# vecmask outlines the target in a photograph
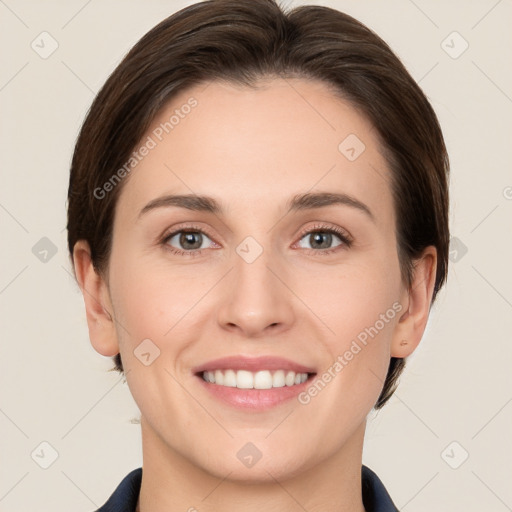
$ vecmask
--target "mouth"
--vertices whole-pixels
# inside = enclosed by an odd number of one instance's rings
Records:
[[[280,388],[286,386],[293,386],[301,384],[307,381],[315,373],[303,372],[297,372],[281,369],[273,371],[267,370],[262,370],[254,372],[243,370],[226,369],[228,370],[218,369],[213,371],[204,371],[197,374],[206,382],[221,386],[230,387],[235,387],[241,389],[263,389]]]
[[[269,356],[250,358],[235,356],[212,361],[193,369],[193,374],[200,380],[200,384],[212,395],[223,402],[238,408],[256,410],[264,410],[283,403],[296,396],[307,387],[316,375],[314,369],[286,359]]]

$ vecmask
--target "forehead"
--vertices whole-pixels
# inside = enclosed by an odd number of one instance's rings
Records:
[[[119,200],[120,208],[129,208],[134,216],[150,200],[165,193],[204,194],[216,198],[230,210],[257,212],[259,207],[267,213],[272,204],[279,209],[291,195],[316,190],[342,192],[374,204],[377,209],[391,209],[390,174],[380,148],[377,134],[371,123],[348,102],[339,98],[322,82],[299,79],[273,79],[259,82],[256,88],[235,85],[217,81],[198,85],[183,91],[172,99],[158,114],[136,150],[147,144],[149,148],[131,172]]]

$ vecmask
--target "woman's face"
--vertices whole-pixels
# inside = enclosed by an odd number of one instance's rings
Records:
[[[335,97],[324,83],[296,79],[260,82],[258,90],[215,82],[200,85],[181,93],[162,111],[140,143],[148,148],[124,185],[117,204],[108,280],[112,309],[117,323],[112,355],[119,347],[129,387],[141,411],[144,440],[159,454],[179,458],[222,478],[266,480],[291,476],[346,452],[357,453],[362,444],[365,420],[382,388],[401,317],[407,308],[407,291],[400,274],[389,170],[372,125],[348,103]],[[201,375],[204,368],[225,383],[206,382]],[[299,385],[286,385],[305,378],[287,374],[295,368],[309,379]]]

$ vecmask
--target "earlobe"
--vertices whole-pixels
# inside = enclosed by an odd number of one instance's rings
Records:
[[[406,305],[406,308],[400,317],[398,324],[396,325],[391,347],[391,357],[404,358],[410,355],[416,348],[421,340],[427,324],[433,293],[435,282],[437,262],[437,251],[435,247],[429,246],[424,250],[422,255],[419,259],[415,261],[413,280],[408,290],[404,291],[404,299],[401,303]]]
[[[92,263],[90,247],[87,241],[81,240],[74,245],[73,258],[76,277],[83,295],[89,332],[90,341],[96,351],[105,356],[113,356],[119,353],[119,348],[108,287],[103,278],[97,272]]]

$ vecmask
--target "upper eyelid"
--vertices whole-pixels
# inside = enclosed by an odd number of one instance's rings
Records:
[[[339,226],[334,227],[334,226],[316,224],[315,226],[310,227],[306,228],[299,233],[299,236],[303,236],[308,234],[312,232],[316,232],[327,231],[332,232],[340,236],[344,236],[351,241],[353,238],[351,234],[346,229]]]
[[[197,226],[184,226],[176,228],[170,230],[166,230],[162,236],[162,240],[167,240],[172,237],[179,233],[184,232],[199,232],[206,235],[212,239],[214,236],[210,235],[207,229]]]

